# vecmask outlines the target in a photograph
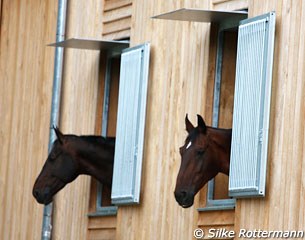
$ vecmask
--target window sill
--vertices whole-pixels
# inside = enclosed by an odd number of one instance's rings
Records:
[[[212,211],[223,210],[231,210],[235,209],[235,205],[236,201],[235,199],[223,199],[219,200],[209,200],[206,206],[201,208],[198,208],[197,211],[200,212]]]
[[[117,211],[118,207],[116,206],[111,206],[107,207],[101,207],[96,210],[96,212],[90,213],[87,214],[88,217],[93,217],[110,216],[115,216],[117,215]]]

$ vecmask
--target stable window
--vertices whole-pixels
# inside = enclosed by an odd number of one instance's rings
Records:
[[[117,211],[117,207],[113,205],[139,203],[141,178],[141,172],[143,152],[146,105],[150,44],[148,43],[138,46],[132,48],[128,48],[129,43],[125,41],[105,41],[85,39],[69,39],[54,45],[58,46],[72,48],[97,50],[101,51],[100,61],[103,74],[102,78],[103,98],[101,102],[101,133],[103,137],[116,136],[116,141],[113,182],[113,189],[107,189],[107,187],[97,183],[95,187],[97,188],[96,195],[96,211],[88,215],[93,216],[114,215]]]
[[[101,135],[105,137],[116,137],[116,123],[118,106],[119,84],[120,72],[121,54],[125,46],[113,48],[107,50],[101,57],[101,63],[100,70],[102,75],[100,81],[101,81],[100,92],[104,91],[98,95],[103,96],[101,104],[103,108],[97,111],[102,113],[102,116],[100,116],[101,122]],[[117,206],[114,206],[111,202],[111,189],[109,189],[105,186],[98,182],[97,183],[97,189],[92,191],[96,192],[96,201],[95,205],[96,207],[94,215],[115,215],[117,212]]]
[[[226,98],[226,108],[232,109],[233,114],[231,160],[230,166],[229,189],[229,195],[234,197],[241,196],[252,196],[263,195],[264,191],[260,187],[265,188],[266,165],[270,101],[272,64],[274,33],[275,15],[273,12],[256,18],[244,20],[247,16],[246,12],[211,11],[194,9],[182,9],[157,16],[156,18],[176,20],[204,22],[211,22],[211,45],[217,38],[216,56],[214,67],[214,88],[212,122],[212,127],[223,127],[219,121],[221,116],[227,113],[221,108],[222,94],[226,95],[226,90],[231,89],[230,97],[234,95],[234,109],[233,106],[233,99]],[[217,199],[215,197],[218,191],[216,185],[218,176],[208,183],[208,189],[205,203],[205,207],[198,209],[202,211],[224,209],[230,209],[235,207],[235,200],[228,197]],[[235,78],[235,71],[230,73],[230,69],[235,69],[236,62],[236,81]],[[227,84],[232,85],[232,80],[235,81],[232,90]],[[240,147],[241,142],[246,143],[247,147]],[[230,120],[225,116],[226,121],[232,121],[232,112]],[[250,161],[247,156],[254,155]],[[224,181],[220,180],[223,186]],[[250,120],[252,123],[247,125]],[[241,152],[245,152],[242,156]]]
[[[231,23],[224,21],[226,22],[212,23],[211,28],[211,34],[210,39],[211,43],[210,48],[210,57],[216,61],[214,62],[209,62],[209,69],[215,69],[214,74],[209,80],[214,81],[213,101],[212,120],[212,127],[228,128],[232,128],[232,120],[235,78],[236,57],[237,43],[237,38],[238,34],[237,27],[239,21],[231,21]],[[230,199],[229,197],[227,188],[229,179],[226,175],[220,173],[215,178],[208,182],[206,198],[204,207],[199,209],[201,211],[205,211],[223,209],[233,209],[235,206],[235,199]]]

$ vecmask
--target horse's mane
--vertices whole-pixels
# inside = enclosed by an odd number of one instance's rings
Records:
[[[105,137],[93,135],[83,135],[79,136],[73,135],[64,135],[67,137],[75,138],[80,139],[90,144],[105,144],[113,146],[115,146],[115,137]]]
[[[96,136],[92,136],[88,135],[90,136],[80,136],[80,138],[81,138],[89,143],[96,144],[109,144],[113,146],[115,146],[115,137],[108,137]]]

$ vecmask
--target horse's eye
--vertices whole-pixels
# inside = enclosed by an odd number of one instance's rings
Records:
[[[49,158],[52,162],[53,161],[58,157],[58,154],[55,152],[51,152],[49,156]]]
[[[205,153],[205,149],[198,149],[197,152],[198,155],[203,155]]]

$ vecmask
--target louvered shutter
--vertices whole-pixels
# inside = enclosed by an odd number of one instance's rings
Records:
[[[117,119],[116,142],[114,167],[113,176],[112,194],[111,195],[112,203],[117,204],[128,204],[139,203],[140,193],[141,175],[143,152],[146,104],[148,77],[148,72],[150,47],[149,43],[132,48],[125,49],[121,56],[120,82],[119,91],[118,114]]]
[[[241,21],[238,32],[237,62],[236,67],[236,74],[234,98],[233,125],[229,185],[229,195],[235,197],[265,196],[265,190],[268,142],[269,119],[271,95],[272,69],[274,42],[275,20],[275,13],[272,12],[267,14],[253,18]]]

